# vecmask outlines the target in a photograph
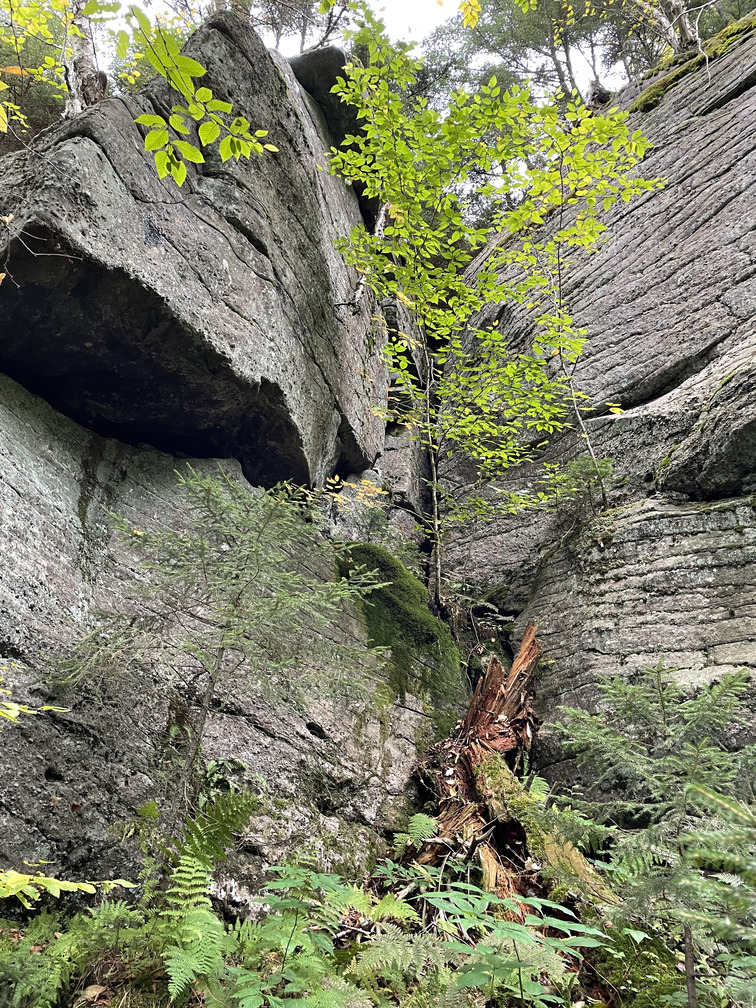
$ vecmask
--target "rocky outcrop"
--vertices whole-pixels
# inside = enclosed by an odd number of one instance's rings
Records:
[[[107,511],[123,514],[137,529],[160,523],[181,524],[184,505],[174,471],[190,464],[213,472],[218,463],[206,460],[181,461],[148,448],[134,448],[83,429],[9,379],[0,379],[0,456],[4,477],[0,485],[0,652],[2,675],[17,701],[38,704],[51,700],[69,711],[26,718],[3,731],[2,788],[0,795],[0,864],[21,866],[24,859],[53,861],[71,872],[108,878],[128,870],[129,849],[119,843],[140,806],[166,790],[172,757],[168,695],[159,682],[140,683],[126,674],[113,680],[86,679],[74,690],[53,690],[48,655],[61,652],[87,628],[93,608],[122,609],[124,594],[135,570],[135,557],[111,536]],[[430,736],[439,705],[427,710],[419,699],[389,689],[390,672],[375,667],[364,652],[363,671],[371,676],[378,699],[361,702],[331,699],[270,707],[245,680],[243,670],[221,690],[206,727],[203,748],[206,760],[221,761],[222,773],[240,783],[262,777],[273,800],[251,828],[236,879],[251,881],[263,862],[277,862],[317,837],[321,862],[359,875],[381,844],[384,832],[402,827],[410,796],[408,782],[417,751]],[[361,618],[347,613],[336,633],[359,649],[367,634]],[[232,473],[238,464],[228,459],[222,466]]]
[[[735,38],[724,54],[670,88],[650,113],[632,118],[654,144],[642,165],[644,177],[664,177],[664,188],[608,212],[606,240],[595,254],[574,263],[564,294],[578,324],[587,329],[588,345],[577,369],[577,384],[594,405],[588,424],[597,455],[614,459],[608,512],[595,514],[587,499],[550,514],[532,513],[459,532],[449,546],[448,563],[457,579],[476,583],[521,630],[529,619],[538,624],[546,656],[539,693],[541,710],[551,715],[560,702],[592,704],[597,675],[626,675],[663,657],[685,682],[703,682],[738,667],[756,668],[756,513],[752,496],[756,487],[756,160],[756,31]],[[574,432],[549,446],[547,461],[568,461],[586,450]],[[531,319],[510,311],[501,328],[515,342],[530,331]],[[513,474],[511,486],[526,486],[534,474],[525,467]],[[612,414],[606,402],[620,402],[625,412]]]
[[[358,507],[392,478],[394,515],[405,539],[415,538],[424,489],[417,443],[400,430],[385,437],[374,408],[386,391],[369,304],[354,306],[355,276],[343,266],[332,241],[361,220],[356,195],[318,167],[332,140],[318,105],[299,88],[290,68],[229,13],[212,17],[189,44],[193,55],[208,67],[207,83],[254,124],[266,127],[280,152],[247,163],[221,162],[211,152],[180,189],[156,176],[133,117],[171,104],[159,81],[136,98],[107,100],[0,163],[8,261],[0,291],[0,459],[0,657],[16,699],[37,705],[51,697],[45,654],[67,646],[88,627],[95,607],[118,608],[135,565],[108,530],[107,510],[125,514],[137,526],[182,520],[174,470],[222,459],[252,482],[320,482],[334,471],[357,474],[335,523],[346,536],[369,540],[377,522]],[[756,402],[753,391],[756,297],[756,90],[754,33],[672,87],[639,123],[655,143],[642,171],[666,177],[666,188],[609,212],[606,243],[571,272],[565,297],[590,339],[576,376],[594,406],[588,421],[597,454],[615,460],[607,510],[594,510],[589,495],[558,510],[458,529],[446,552],[447,569],[459,581],[471,585],[518,628],[534,620],[545,651],[537,702],[550,715],[561,702],[592,705],[597,675],[628,674],[664,656],[685,682],[700,683],[739,666],[756,667]],[[394,648],[388,670],[371,669],[376,694],[367,707],[336,699],[271,708],[240,677],[221,692],[207,722],[203,753],[237,781],[267,780],[275,799],[255,821],[223,893],[237,899],[263,863],[280,860],[316,835],[321,863],[359,875],[386,832],[402,824],[416,749],[461,703],[451,639],[432,622],[418,584],[372,541],[361,551],[387,574],[382,610],[347,613],[337,632],[360,648],[370,639]],[[164,783],[170,713],[161,686],[136,688],[125,679],[59,698],[70,711],[28,718],[3,732],[0,863],[50,859],[70,873],[107,877],[128,871],[127,823]],[[330,103],[329,78],[341,57],[331,52],[296,65],[339,134],[351,128]],[[548,446],[549,461],[572,460],[585,448],[574,431]],[[510,310],[500,323],[514,343],[530,331],[531,319]],[[512,474],[512,485],[527,484],[534,474],[525,467]],[[613,415],[604,404],[618,401],[625,411]]]
[[[213,150],[179,190],[171,179],[159,180],[133,118],[146,112],[165,112],[172,104],[167,85],[159,79],[138,96],[105,100],[35,143],[33,150],[2,159],[0,179],[7,248],[0,302],[3,330],[0,369],[86,427],[133,444],[146,442],[171,453],[238,458],[252,482],[272,482],[284,478],[320,482],[338,464],[350,472],[368,467],[382,447],[382,430],[370,407],[383,396],[383,371],[376,353],[369,304],[352,305],[357,276],[345,266],[332,244],[361,220],[355,193],[322,168],[332,140],[318,106],[299,87],[286,61],[269,52],[240,19],[226,12],[209,20],[192,39],[188,51],[209,69],[204,82],[255,126],[266,128],[279,153],[223,164]]]
[[[254,482],[320,482],[338,466],[344,472],[364,471],[383,447],[383,427],[372,411],[386,391],[369,304],[353,305],[356,276],[344,266],[332,243],[361,220],[355,194],[320,168],[332,140],[319,107],[298,85],[285,61],[267,52],[252,31],[228,13],[211,19],[190,42],[190,52],[208,68],[207,83],[257,126],[266,127],[279,153],[225,166],[211,153],[181,188],[158,178],[133,117],[171,104],[162,82],[152,84],[138,97],[107,100],[46,135],[32,149],[0,161],[7,255],[0,295],[0,460],[0,673],[16,700],[37,706],[55,696],[65,712],[26,717],[2,733],[0,808],[0,864],[21,867],[24,860],[47,860],[74,877],[119,877],[130,870],[129,836],[138,809],[170,783],[172,713],[161,682],[86,680],[75,690],[53,695],[48,659],[87,631],[96,608],[120,610],[135,561],[110,532],[108,511],[126,515],[136,528],[181,523],[185,508],[174,473],[188,465],[213,470],[217,463]],[[357,650],[357,663],[371,676],[375,695],[360,703],[336,698],[270,707],[240,674],[218,694],[203,737],[204,758],[237,784],[263,778],[271,797],[263,813],[254,820],[223,894],[237,898],[265,862],[279,862],[296,849],[309,849],[324,864],[358,878],[388,833],[406,821],[410,770],[448,696],[431,708],[408,690],[391,689],[390,674],[368,657],[365,619],[353,611],[332,632]]]

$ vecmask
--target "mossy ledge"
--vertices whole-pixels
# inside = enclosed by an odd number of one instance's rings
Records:
[[[369,639],[372,644],[389,648],[388,683],[395,697],[401,698],[407,691],[418,695],[427,703],[439,736],[444,735],[458,718],[468,699],[461,671],[459,651],[446,624],[432,615],[427,604],[427,593],[424,585],[384,548],[371,543],[355,543],[349,550],[350,562],[378,571],[386,586],[371,593],[362,604]]]
[[[691,50],[676,54],[661,63],[658,70],[662,71],[675,67],[670,72],[644,90],[630,108],[630,112],[647,112],[655,108],[670,88],[683,78],[706,64],[707,60],[713,60],[724,54],[735,40],[752,31],[756,31],[756,11],[727,26],[719,33],[703,44],[702,50],[691,57]]]

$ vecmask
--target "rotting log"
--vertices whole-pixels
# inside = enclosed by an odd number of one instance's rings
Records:
[[[533,708],[532,680],[541,652],[534,625],[528,623],[518,654],[508,672],[494,653],[490,655],[485,675],[479,680],[466,715],[451,735],[429,750],[420,763],[419,774],[439,805],[437,837],[425,843],[412,859],[427,865],[443,865],[453,854],[462,854],[467,861],[477,858],[482,871],[484,888],[503,898],[547,895],[556,885],[566,885],[594,903],[615,902],[615,898],[574,845],[543,824],[543,803],[532,797],[516,775],[523,770],[540,722]]]

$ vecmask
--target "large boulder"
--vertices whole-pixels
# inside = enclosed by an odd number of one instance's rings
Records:
[[[368,467],[382,447],[382,429],[371,408],[384,394],[383,370],[373,345],[376,338],[367,299],[355,308],[356,274],[345,266],[332,244],[362,220],[352,189],[323,169],[332,140],[319,107],[300,89],[287,62],[267,49],[241,18],[225,12],[210,19],[192,38],[187,51],[209,69],[203,81],[257,128],[265,128],[279,152],[222,164],[216,150],[206,150],[206,163],[191,169],[183,188],[157,177],[151,155],[142,152],[144,129],[133,122],[142,113],[166,112],[176,99],[160,78],[136,97],[109,98],[34,142],[33,148],[0,161],[6,280],[0,289],[0,369],[90,429],[132,443],[146,442],[169,452],[238,458],[250,480],[269,483],[284,478],[320,482],[337,464],[353,472]]]
[[[91,627],[96,609],[123,610],[136,561],[111,533],[108,511],[126,516],[136,529],[158,523],[180,526],[187,512],[175,475],[189,465],[213,470],[216,456],[239,479],[267,485],[280,479],[319,483],[334,471],[364,472],[383,448],[383,426],[374,413],[386,390],[369,299],[355,305],[356,276],[334,251],[334,240],[362,222],[357,199],[350,189],[322,168],[332,139],[319,107],[299,87],[286,61],[268,52],[250,29],[231,13],[212,17],[189,43],[189,52],[209,69],[204,82],[268,135],[280,153],[224,165],[212,150],[179,190],[171,180],[159,180],[134,117],[169,108],[173,100],[160,79],[137,96],[106,100],[0,162],[5,263],[0,299],[0,655],[1,673],[15,700],[37,706],[54,696],[48,656],[63,653]],[[219,691],[203,733],[203,755],[220,787],[264,778],[271,796],[263,814],[253,821],[225,892],[238,898],[264,862],[279,862],[296,849],[308,849],[325,865],[358,877],[391,831],[403,827],[409,809],[411,769],[442,708],[455,706],[456,698],[412,695],[368,654],[365,614],[349,610],[331,634],[354,649],[355,673],[367,675],[372,691],[363,702],[328,696],[272,705],[261,698],[243,669]],[[27,716],[3,731],[0,764],[0,866],[52,860],[61,874],[108,878],[133,871],[135,817],[140,807],[170,790],[180,726],[164,683],[123,676],[93,680],[57,697],[66,712]],[[429,661],[428,629],[419,619],[418,661]],[[302,668],[318,666],[304,648]],[[401,645],[413,647],[406,627]]]
[[[111,531],[107,512],[122,513],[137,530],[158,523],[181,527],[187,509],[175,473],[189,465],[212,473],[219,464],[211,460],[179,460],[150,448],[134,448],[84,429],[9,379],[0,377],[0,530],[0,674],[16,701],[37,705],[52,702],[69,710],[26,717],[3,730],[0,763],[0,865],[22,868],[24,861],[51,860],[59,873],[108,878],[129,873],[133,850],[119,842],[130,836],[138,809],[151,800],[169,794],[180,753],[172,740],[180,719],[164,683],[124,672],[114,679],[97,675],[68,690],[53,687],[49,656],[60,655],[91,626],[92,610],[124,611],[137,559]],[[203,735],[203,755],[213,770],[205,785],[265,781],[271,798],[262,815],[253,820],[229,893],[239,892],[239,881],[253,883],[263,863],[278,863],[294,850],[312,850],[325,865],[357,875],[366,870],[388,831],[403,827],[413,795],[408,784],[418,751],[430,738],[441,707],[454,705],[450,695],[431,704],[391,686],[391,668],[384,669],[368,656],[366,628],[359,613],[347,612],[331,633],[354,651],[355,676],[366,675],[375,693],[360,701],[325,695],[302,703],[266,702],[242,667],[218,692]],[[242,478],[235,460],[224,460],[222,468]],[[313,658],[305,651],[299,660],[306,671]],[[411,630],[404,628],[403,645],[411,641]]]

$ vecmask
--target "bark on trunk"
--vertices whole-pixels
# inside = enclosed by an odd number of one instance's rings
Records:
[[[638,7],[646,16],[651,24],[655,26],[659,34],[669,45],[675,53],[679,51],[680,47],[680,42],[674,26],[662,11],[656,7],[648,0],[635,0]]]
[[[66,105],[66,116],[71,117],[102,100],[105,96],[107,81],[105,74],[98,69],[90,18],[81,14],[84,4],[80,4],[76,7],[72,22],[74,29],[70,38],[70,54],[65,66],[66,83],[68,90],[68,97]]]
[[[684,930],[684,944],[686,988],[688,1008],[698,1008],[698,1004],[696,991],[695,970],[695,952],[693,942],[692,933],[689,925],[685,925]]]
[[[544,831],[537,821],[543,803],[530,796],[516,774],[522,770],[540,723],[532,707],[531,679],[541,652],[534,625],[528,624],[518,655],[508,673],[492,653],[485,676],[479,681],[466,716],[452,735],[432,748],[421,761],[420,774],[437,799],[440,811],[438,837],[426,842],[415,860],[422,864],[439,865],[454,852],[462,853],[468,862],[477,857],[482,870],[484,887],[503,898],[515,898],[548,893],[549,883],[544,881],[543,868],[554,869],[547,874],[574,881],[575,890],[599,902],[617,901],[576,848],[557,834]]]

